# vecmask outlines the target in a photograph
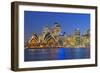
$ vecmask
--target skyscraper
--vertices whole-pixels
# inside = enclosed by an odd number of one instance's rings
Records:
[[[61,31],[61,26],[56,22],[55,21],[53,28],[53,35],[55,36],[59,36],[59,35]]]
[[[76,30],[75,28],[74,37],[75,35],[76,44],[75,45],[79,47],[80,45],[80,29],[78,27]]]

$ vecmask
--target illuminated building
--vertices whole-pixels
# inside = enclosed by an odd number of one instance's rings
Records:
[[[53,28],[52,31],[53,36],[59,36],[59,35],[61,31],[61,26],[57,23],[55,22],[53,27],[51,28]]]
[[[81,40],[81,46],[84,47],[89,47],[90,45],[90,30],[89,29],[82,35]]]
[[[54,23],[54,26],[51,28],[50,28],[47,26],[44,27],[41,34],[38,35],[37,33],[33,33],[31,38],[27,41],[25,41],[25,47],[28,48],[48,48],[53,47],[51,48],[55,47],[53,48],[61,47],[65,47],[76,48],[85,47],[89,47],[90,45],[90,33],[89,29],[83,34],[81,36],[80,31],[81,30],[77,28],[76,30],[75,28],[74,34],[70,35],[67,35],[66,32],[61,32],[61,27],[58,23]]]
[[[75,44],[78,48],[80,45],[80,29],[78,28],[76,29],[75,30],[74,35],[76,42],[76,44]]]

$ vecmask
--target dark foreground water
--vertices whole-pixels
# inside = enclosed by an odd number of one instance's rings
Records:
[[[24,52],[24,61],[37,61],[50,60],[59,60],[72,59],[83,59],[90,58],[90,49],[88,48],[59,48],[53,49],[55,48],[51,49],[50,48],[48,49],[25,49]]]

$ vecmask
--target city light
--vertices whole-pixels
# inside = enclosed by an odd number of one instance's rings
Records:
[[[55,24],[54,22],[54,26],[50,28],[47,26],[45,26],[42,30],[41,34],[38,35],[37,33],[33,33],[31,38],[29,40],[25,41],[25,48],[59,48],[63,47],[70,48],[89,48],[90,46],[90,32],[88,28],[84,34],[80,34],[81,32],[79,28],[76,28],[73,32],[73,34],[69,35],[65,32],[61,32],[61,25],[56,22]]]

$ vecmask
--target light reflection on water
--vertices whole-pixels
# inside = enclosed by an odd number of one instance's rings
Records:
[[[51,49],[50,48],[48,49],[25,49],[24,52],[24,61],[36,61],[49,60],[59,60],[72,59],[81,59],[90,58],[90,49],[88,48],[59,48],[53,49],[55,48]]]

